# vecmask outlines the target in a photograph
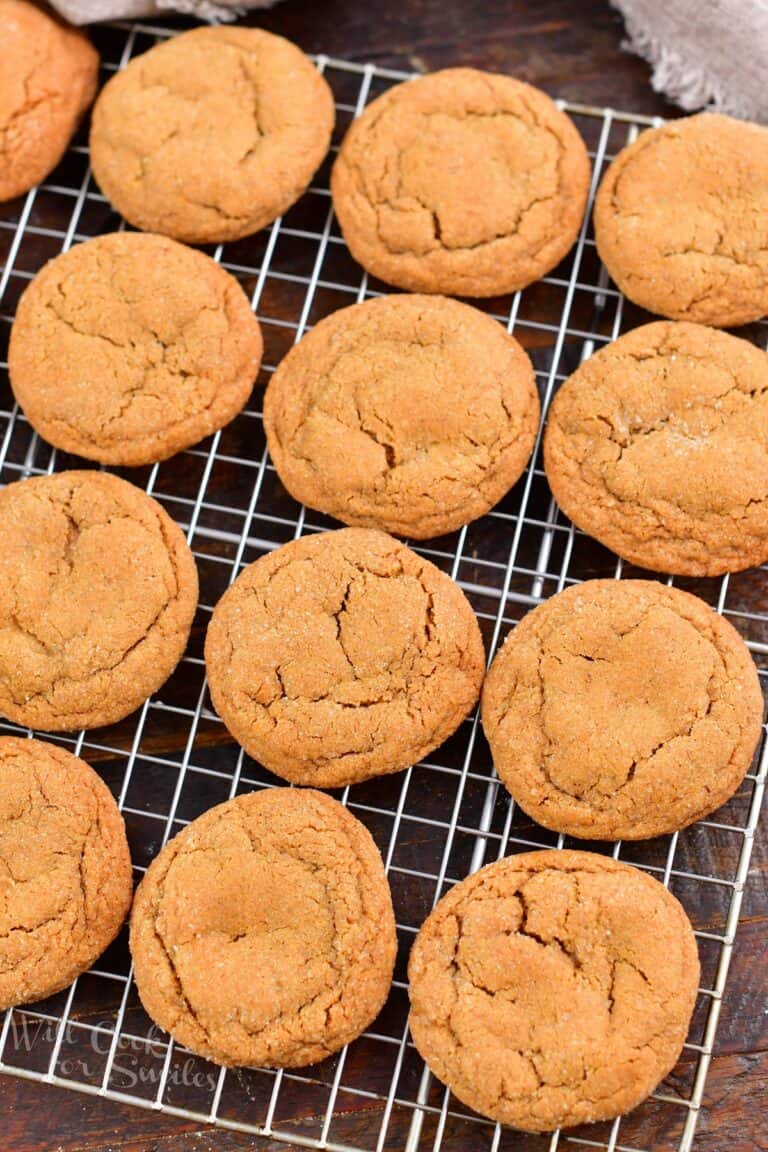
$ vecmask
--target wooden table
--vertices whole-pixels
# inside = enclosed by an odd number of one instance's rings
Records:
[[[511,73],[568,100],[651,114],[672,115],[674,110],[650,89],[648,66],[621,51],[622,23],[605,0],[402,0],[381,4],[336,0],[289,0],[251,21],[293,39],[304,49],[406,70],[428,70],[461,63]],[[751,1152],[768,1149],[768,1131],[764,1102],[768,1093],[768,965],[763,954],[768,940],[768,835],[762,833],[757,844],[696,1145],[696,1152]],[[182,1120],[7,1077],[0,1077],[0,1152],[28,1152],[54,1149],[58,1152],[160,1152],[164,1149],[188,1149],[192,1152],[284,1152],[286,1145],[195,1125]]]

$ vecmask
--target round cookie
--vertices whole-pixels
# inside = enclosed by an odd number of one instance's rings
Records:
[[[676,121],[641,134],[636,141],[621,151],[608,169],[597,193],[594,215],[595,236],[599,255],[619,288],[637,305],[664,316],[722,327],[740,325],[760,318],[768,312],[768,128],[718,115],[704,114]]]
[[[299,538],[248,566],[217,604],[207,632],[205,656],[212,702],[230,732],[252,757],[285,780],[320,787],[338,787],[410,767],[444,742],[457,728],[477,701],[484,672],[483,642],[474,612],[458,586],[443,572],[388,535],[371,529],[352,528]]]
[[[347,131],[332,171],[333,204],[346,242],[353,256],[366,270],[386,282],[411,291],[487,297],[515,291],[542,277],[562,260],[575,241],[584,216],[590,180],[590,165],[584,142],[569,119],[544,92],[510,77],[466,68],[452,68],[397,85],[373,102]]]
[[[754,566],[768,560],[768,471],[765,463],[768,440],[768,356],[745,340],[697,325],[660,321],[631,331],[584,362],[562,387],[551,405],[544,441],[544,463],[554,499],[576,525],[629,562],[657,571],[694,576],[713,576]]]
[[[539,405],[533,369],[525,352],[496,320],[464,304],[442,297],[395,295],[341,309],[320,322],[290,351],[270,380],[264,400],[264,423],[270,452],[282,482],[295,499],[353,525],[373,527],[421,540],[447,533],[486,513],[516,482],[530,458],[538,425]]]
[[[118,477],[96,471],[73,471],[18,481],[0,490],[0,714],[21,725],[53,732],[103,726],[125,718],[166,681],[184,652],[196,606],[198,585],[195,562],[181,531],[155,499]]]
[[[715,810],[735,792],[750,765],[762,729],[763,699],[755,666],[745,644],[733,627],[696,596],[652,581],[596,580],[565,590],[529,613],[510,633],[488,672],[482,694],[482,722],[499,776],[525,812],[547,828],[585,839],[644,839],[676,831]]]
[[[416,1047],[433,1072],[464,1104],[494,1120],[525,1131],[542,1132],[612,1118],[636,1106],[650,1094],[676,1063],[686,1036],[697,993],[699,966],[695,937],[682,906],[658,881],[629,865],[587,852],[550,850],[520,854],[494,862],[455,886],[438,904],[416,937],[409,963],[411,1009],[410,1028]]]
[[[193,1051],[219,1064],[298,1068],[318,1062],[358,1037],[379,1013],[389,992],[396,952],[395,924],[390,893],[380,854],[366,828],[336,801],[317,791],[276,788],[240,796],[205,812],[169,843],[151,865],[136,894],[131,921],[130,943],[139,995],[150,1018]]]
[[[333,96],[326,82],[299,48],[289,41],[259,29],[229,26],[196,28],[169,39],[133,60],[106,84],[94,106],[90,142],[91,163],[98,186],[124,218],[141,230],[159,232],[190,243],[217,243],[245,237],[273,221],[301,197],[328,151],[334,120]]]
[[[105,464],[134,466],[163,460],[221,428],[244,408],[259,369],[262,350],[261,331],[245,294],[234,278],[206,255],[158,235],[123,232],[102,236],[75,247],[47,264],[21,296],[11,332],[8,367],[14,394],[36,432],[58,448]]]
[[[35,740],[0,736],[0,974],[0,1009],[45,998],[64,988],[93,964],[115,937],[127,915],[132,897],[131,861],[123,821],[108,787],[85,762],[54,745]]]
[[[68,26],[37,6],[20,0],[0,0],[0,43],[2,47],[2,68],[0,72],[0,203],[19,196],[49,175],[59,162],[96,92],[99,66],[98,55],[84,33]]]

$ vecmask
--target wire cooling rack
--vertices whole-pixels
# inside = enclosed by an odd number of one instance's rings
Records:
[[[500,788],[475,714],[429,760],[401,774],[345,789],[339,798],[369,827],[382,851],[393,892],[400,948],[394,984],[386,1007],[365,1036],[322,1065],[298,1071],[223,1070],[194,1057],[152,1027],[136,996],[124,932],[89,974],[46,1002],[5,1013],[0,1030],[0,1071],[311,1147],[333,1150],[480,1152],[507,1149],[541,1152],[572,1146],[612,1150],[691,1149],[711,1055],[766,777],[765,755],[727,807],[683,833],[641,844],[587,845],[645,868],[676,892],[694,921],[702,960],[702,986],[688,1043],[676,1070],[647,1103],[624,1119],[545,1137],[529,1137],[497,1126],[469,1112],[427,1073],[408,1036],[405,966],[413,935],[447,887],[484,863],[517,851],[570,843],[528,821]],[[188,653],[167,686],[120,726],[55,739],[94,764],[115,792],[126,818],[137,878],[168,837],[212,804],[277,781],[234,746],[211,709],[205,685],[202,640],[212,607],[244,565],[291,539],[335,524],[295,504],[282,489],[268,458],[262,429],[259,385],[247,410],[213,438],[159,466],[122,473],[156,497],[185,530],[200,570],[201,602]],[[575,530],[558,512],[549,494],[537,447],[533,462],[514,490],[483,520],[417,549],[458,581],[478,614],[490,654],[524,612],[570,584],[595,576],[639,574]],[[304,199],[264,233],[210,252],[242,282],[264,327],[266,363],[261,384],[290,346],[317,320],[335,309],[387,290],[351,261],[332,215],[327,164]],[[588,216],[573,252],[550,277],[519,294],[482,305],[522,341],[534,361],[543,404],[585,356],[645,318],[614,290],[596,256]],[[19,294],[43,262],[80,240],[123,226],[91,180],[84,133],[49,180],[15,204],[0,206],[1,357]],[[768,628],[764,570],[717,580],[683,582],[729,618],[746,639],[765,680]],[[83,463],[52,450],[34,434],[10,396],[3,358],[0,385],[0,479],[3,483]],[[366,103],[405,75],[322,57],[316,61],[334,90],[338,116],[336,140]],[[594,166],[592,193],[607,160],[653,121],[604,109],[564,105],[588,143]],[[107,75],[173,31],[144,24],[100,28],[95,36]],[[764,344],[766,331],[755,325],[747,335]],[[19,731],[0,720],[0,731]]]

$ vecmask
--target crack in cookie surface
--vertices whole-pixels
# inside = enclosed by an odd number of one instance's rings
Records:
[[[682,1047],[696,995],[699,971],[695,939],[681,906],[656,881],[629,866],[586,853],[546,851],[519,855],[494,863],[455,887],[438,905],[419,933],[409,961],[412,1033],[418,1049],[433,1071],[467,1105],[494,1119],[525,1130],[542,1131],[612,1117],[640,1102],[672,1067]]]

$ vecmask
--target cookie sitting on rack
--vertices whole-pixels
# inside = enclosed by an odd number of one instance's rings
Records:
[[[83,760],[52,744],[34,740],[0,736],[0,924],[0,1009],[49,997],[69,984],[102,954],[121,928],[130,907],[132,892],[131,863],[123,819],[107,786]]]
[[[285,357],[270,380],[264,399],[264,423],[269,449],[281,479],[294,498],[352,525],[371,527],[418,539],[443,535],[486,513],[517,481],[530,458],[540,415],[533,366],[521,346],[491,317],[463,303],[438,296],[392,295],[338,310],[315,326]]]
[[[697,994],[700,970],[693,929],[681,905],[656,879],[626,864],[587,852],[557,850],[520,853],[493,863],[456,885],[437,905],[418,933],[409,961],[410,1028],[417,1048],[431,1069],[463,1103],[492,1119],[526,1131],[542,1132],[615,1117],[642,1102],[673,1067],[683,1048]]]
[[[623,558],[645,569],[689,576],[715,576],[762,564],[768,559],[768,358],[763,350],[737,337],[695,324],[661,321],[633,330],[594,354],[564,383],[551,404],[544,440],[544,461],[548,482],[559,506],[577,526]]]
[[[161,461],[203,439],[233,419],[246,405],[259,369],[263,344],[259,324],[238,281],[209,257],[163,236],[120,231],[77,245],[48,263],[22,294],[12,326],[8,360],[10,381],[16,398],[34,429],[55,447],[104,464],[136,466]]]
[[[0,714],[19,724],[51,732],[109,725],[127,716],[168,679],[183,654],[197,604],[198,581],[195,561],[180,529],[156,500],[126,481],[103,471],[70,471],[18,481],[0,491]]]
[[[674,832],[713,812],[737,790],[750,766],[761,733],[763,698],[755,665],[743,641],[731,624],[697,597],[654,581],[628,580],[592,580],[559,593],[532,611],[512,630],[494,660],[483,687],[482,720],[498,774],[522,809],[543,826],[571,836],[589,839],[643,839]]]
[[[679,120],[646,132],[620,152],[607,171],[598,190],[594,213],[595,237],[599,254],[619,288],[636,304],[667,317],[729,328],[762,318],[768,311],[768,128],[719,115],[705,114]]]
[[[512,292],[542,277],[560,262],[575,242],[585,211],[590,180],[590,167],[586,146],[571,121],[544,92],[511,77],[467,68],[453,67],[395,86],[372,103],[346,133],[332,172],[333,203],[346,242],[353,256],[366,270],[387,283],[412,291],[486,297]]]
[[[334,120],[333,98],[329,87],[307,57],[292,42],[259,29],[240,27],[205,27],[179,34],[133,60],[106,84],[94,106],[90,139],[91,162],[96,182],[120,214],[137,228],[161,233],[189,243],[214,243],[235,240],[260,230],[289,208],[304,192],[328,151]]]
[[[397,949],[392,902],[381,856],[368,830],[338,802],[317,791],[276,788],[242,795],[206,811],[166,845],[150,866],[137,892],[131,918],[130,942],[139,994],[150,1017],[193,1051],[220,1064],[299,1067],[318,1062],[356,1038],[378,1014],[389,992]]]
[[[320,787],[339,787],[406,768],[418,762],[452,735],[477,701],[484,672],[483,644],[477,620],[466,597],[450,577],[391,537],[375,530],[349,528],[300,538],[259,559],[244,570],[216,606],[206,635],[205,656],[212,703],[232,734],[255,759],[287,781]]]
[[[37,5],[20,0],[0,0],[0,52],[2,56],[0,71],[0,202],[19,196],[47,177],[58,164],[96,92],[100,59],[84,32],[70,27]]]

